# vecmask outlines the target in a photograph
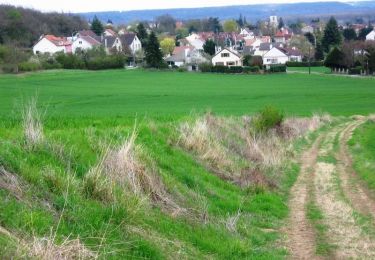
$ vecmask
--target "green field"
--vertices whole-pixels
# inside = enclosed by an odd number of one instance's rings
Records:
[[[314,73],[327,74],[331,73],[331,70],[329,68],[325,67],[311,67],[311,72]],[[307,73],[309,72],[309,68],[307,67],[288,67],[288,72],[294,72]]]
[[[87,249],[103,259],[282,259],[288,256],[280,229],[284,225],[289,212],[287,204],[290,188],[296,180],[299,170],[296,160],[302,150],[315,139],[317,131],[306,138],[278,138],[270,149],[276,153],[283,150],[285,159],[275,166],[247,155],[247,137],[252,137],[252,131],[243,115],[259,111],[264,105],[276,105],[288,115],[310,115],[314,112],[328,112],[334,115],[368,114],[375,111],[375,91],[373,79],[356,79],[323,75],[282,74],[272,75],[230,75],[166,72],[134,70],[130,71],[115,70],[98,72],[76,71],[53,71],[0,77],[0,184],[0,258],[24,257],[24,251],[32,251],[29,244],[42,238],[48,238],[53,245],[61,245],[65,239],[78,240]],[[161,191],[147,185],[147,177],[142,179],[146,184],[140,195],[114,177],[109,178],[110,168],[101,168],[109,155],[127,143],[134,127],[138,133],[133,148],[137,163],[133,168],[141,172],[153,172],[159,181],[153,182]],[[22,120],[22,110],[35,95],[38,99],[38,109],[42,112],[43,138],[31,145]],[[181,129],[187,125],[195,126],[203,136],[203,152],[189,147],[180,143],[182,139]],[[250,175],[250,183],[243,187],[229,176],[244,171]],[[201,127],[202,117],[209,127],[205,137],[205,126]],[[215,114],[203,114],[209,110]],[[265,140],[275,137],[266,135]],[[160,194],[166,197],[160,200]]]
[[[375,191],[375,135],[375,121],[369,121],[355,130],[352,138],[349,142],[353,158],[354,163],[354,167],[357,173],[360,177],[367,185],[372,191]]]
[[[216,113],[228,115],[240,115],[258,111],[260,107],[271,104],[283,109],[287,114],[302,115],[310,115],[314,112],[328,112],[335,115],[367,114],[375,110],[375,79],[357,79],[341,77],[314,75],[289,74],[267,75],[230,75],[166,72],[154,72],[137,70],[129,71],[113,71],[90,72],[82,71],[63,71],[45,72],[15,76],[0,76],[0,116],[6,116],[17,110],[19,105],[31,96],[38,96],[39,104],[44,107],[49,115],[58,116],[104,116],[165,115],[169,116],[186,115],[194,111],[199,112],[210,110]]]

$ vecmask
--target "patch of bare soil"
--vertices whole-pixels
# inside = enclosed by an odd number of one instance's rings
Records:
[[[354,130],[365,121],[361,118],[352,123],[348,127],[344,129],[340,136],[340,148],[337,155],[338,162],[337,167],[340,178],[342,182],[342,188],[347,198],[351,203],[354,208],[363,214],[370,215],[375,219],[375,201],[373,195],[361,184],[353,169],[352,164],[352,160],[350,154],[348,150],[347,142],[351,137]]]
[[[301,159],[301,172],[291,191],[291,198],[289,203],[290,213],[289,225],[286,231],[288,242],[287,246],[291,254],[291,259],[320,259],[315,254],[316,249],[315,244],[315,236],[313,228],[306,217],[306,204],[308,203],[309,193],[308,182],[311,182],[311,173],[317,159],[319,146],[321,141],[321,136],[315,142],[311,148],[304,153]]]

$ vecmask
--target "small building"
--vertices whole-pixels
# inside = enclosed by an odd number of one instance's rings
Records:
[[[268,52],[263,55],[263,63],[264,65],[285,64],[289,61],[301,62],[302,60],[302,55],[300,51],[298,49],[294,48],[273,47],[272,47]]]
[[[242,59],[240,55],[234,51],[227,48],[225,48],[223,49],[217,53],[215,55],[212,59],[212,64],[216,66],[220,65],[225,66],[231,67],[234,66],[242,66]]]
[[[121,34],[119,38],[120,38],[122,45],[123,50],[127,48],[128,49],[130,50],[133,55],[137,52],[142,50],[142,46],[141,42],[135,33],[123,33],[125,34]]]
[[[80,36],[82,37],[75,38],[75,39],[72,45],[72,52],[75,53],[80,50],[83,51],[88,50],[101,45],[101,42],[96,39],[89,36]]]
[[[375,41],[375,30],[372,30],[368,35],[367,33],[366,40],[367,41]]]
[[[186,42],[187,40],[188,45],[198,50],[203,50],[203,46],[205,42],[198,34],[194,33],[185,38]]]
[[[104,36],[109,36],[116,37],[117,35],[117,33],[110,28],[108,28],[104,31],[103,35],[104,33]]]
[[[42,35],[39,40],[33,47],[33,53],[36,54],[42,54],[46,53],[53,54],[60,52],[67,53],[71,53],[72,51],[72,41],[65,37],[59,37],[52,35]]]

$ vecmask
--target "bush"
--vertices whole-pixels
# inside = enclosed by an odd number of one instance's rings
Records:
[[[309,66],[309,62],[300,62],[288,61],[286,64],[287,67],[307,67]],[[324,62],[320,61],[312,61],[310,64],[311,67],[319,67],[324,66]]]
[[[39,63],[29,62],[23,62],[18,65],[19,71],[26,72],[28,72],[40,70],[42,69],[41,65]]]
[[[119,68],[124,68],[125,60],[122,56],[118,55],[114,56],[108,56],[101,58],[97,58],[87,61],[87,69],[92,70],[114,69]]]
[[[350,68],[349,70],[349,74],[352,75],[360,75],[362,70],[364,69],[360,66],[356,66],[358,67]]]
[[[179,72],[187,72],[188,71],[186,67],[180,67],[176,70]]]
[[[250,66],[257,67],[255,66],[262,67],[263,65],[263,60],[262,56],[253,56],[250,63]]]
[[[213,68],[212,64],[206,63],[202,63],[204,64],[200,64],[199,68],[201,72],[205,73],[210,72],[212,72],[212,66]]]
[[[231,66],[233,67],[229,67],[227,73],[236,73],[234,74],[242,73],[243,71],[243,67],[239,66]]]
[[[57,55],[56,60],[61,64],[64,69],[85,69],[86,67],[85,63],[84,62],[79,56],[70,54],[67,55],[63,53]]]
[[[4,64],[2,65],[1,66],[1,71],[4,73],[18,73],[18,66],[13,64]]]
[[[260,67],[258,66],[246,66],[244,67],[243,68],[243,73],[258,73],[260,71]]]
[[[286,65],[271,65],[268,71],[268,72],[273,73],[277,73],[286,72]]]
[[[268,106],[264,108],[253,118],[252,122],[255,132],[266,132],[270,130],[281,126],[281,124],[284,118],[284,116],[282,112],[276,108],[271,106]]]

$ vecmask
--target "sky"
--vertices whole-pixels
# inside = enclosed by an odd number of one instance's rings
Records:
[[[0,4],[9,4],[19,6],[29,7],[43,11],[47,11],[70,12],[74,13],[81,12],[110,11],[119,11],[134,10],[153,9],[178,8],[200,7],[215,6],[219,6],[253,4],[276,3],[309,2],[330,1],[338,1],[336,0],[0,0]]]

